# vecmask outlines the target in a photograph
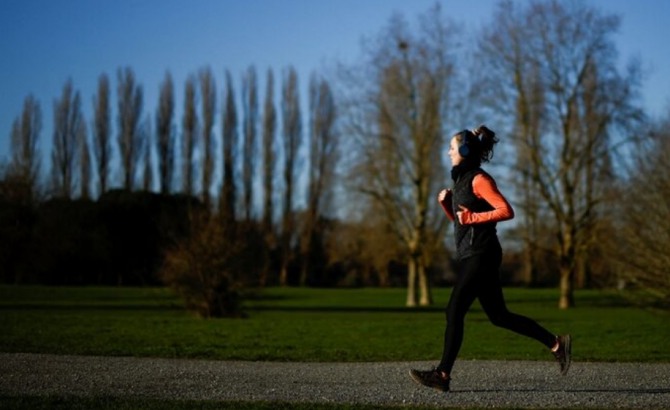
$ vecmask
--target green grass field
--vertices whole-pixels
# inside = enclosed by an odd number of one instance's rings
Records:
[[[259,297],[246,303],[248,315],[246,319],[200,319],[184,311],[179,300],[168,290],[160,288],[64,288],[0,286],[0,351],[88,355],[106,355],[249,360],[294,361],[392,361],[437,360],[440,354],[445,321],[444,310],[450,289],[434,290],[435,306],[430,308],[410,309],[404,307],[405,293],[404,289],[327,289],[273,288],[264,290]],[[621,361],[670,362],[668,313],[646,311],[630,306],[615,292],[581,291],[576,292],[576,308],[564,312],[556,308],[557,290],[505,289],[509,310],[532,317],[555,333],[572,333],[574,340],[574,361]],[[466,320],[465,338],[459,359],[498,359],[551,360],[544,347],[531,340],[492,326],[476,301]]]
[[[87,355],[150,356],[154,357],[289,361],[390,361],[437,360],[440,354],[445,319],[443,310],[449,295],[449,289],[435,289],[435,306],[430,308],[410,309],[404,308],[405,292],[401,289],[342,289],[338,290],[279,288],[265,289],[258,297],[246,303],[248,318],[202,320],[186,312],[177,298],[168,290],[160,288],[64,288],[0,286],[0,351]],[[628,305],[615,292],[577,291],[575,310],[561,311],[556,308],[556,290],[505,289],[509,310],[531,316],[555,333],[570,332],[574,337],[574,361],[670,361],[670,351],[664,347],[670,338],[669,313],[644,311]],[[0,409],[241,409],[340,410],[356,408],[375,410],[383,407],[311,403],[296,403],[172,401],[141,398],[46,396],[5,396],[0,394]],[[466,320],[466,333],[460,359],[501,359],[552,360],[544,348],[535,342],[491,326],[476,302]],[[414,406],[401,408],[413,410],[428,409]]]

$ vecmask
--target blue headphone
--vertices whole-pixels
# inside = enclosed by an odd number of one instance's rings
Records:
[[[458,151],[460,156],[465,158],[469,156],[472,151],[468,143],[468,136],[470,135],[474,135],[468,130],[464,130],[459,133],[461,137],[461,144],[458,149]]]

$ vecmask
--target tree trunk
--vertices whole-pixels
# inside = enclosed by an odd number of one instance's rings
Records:
[[[406,307],[415,307],[417,304],[417,292],[416,288],[417,276],[417,272],[416,265],[413,259],[410,258],[408,265],[408,271],[407,292],[407,296]]]
[[[525,285],[529,287],[535,285],[536,281],[537,272],[535,266],[535,259],[533,254],[532,245],[528,239],[526,242],[523,253],[523,277],[522,279]]]
[[[592,277],[592,273],[589,266],[588,260],[588,256],[585,254],[580,254],[578,262],[578,268],[576,278],[576,285],[578,289],[587,289],[591,287]]]
[[[279,283],[281,287],[287,286],[288,282],[288,269],[285,263],[282,263],[282,266],[280,272],[279,279]]]
[[[418,274],[420,297],[420,306],[428,306],[432,305],[433,301],[429,282],[425,266],[423,262],[419,260],[418,265]]]
[[[568,266],[561,266],[560,273],[560,286],[559,309],[568,309],[574,306],[573,283],[573,270]]]
[[[574,306],[574,298],[573,293],[575,270],[574,255],[571,251],[571,246],[570,239],[566,238],[565,248],[561,249],[560,265],[559,269],[560,275],[559,290],[560,288],[559,305],[559,309],[568,309]]]
[[[574,307],[574,300],[573,293],[577,263],[576,256],[577,258],[574,240],[575,236],[573,227],[566,227],[565,231],[562,235],[561,242],[559,250],[560,254],[560,264],[559,268],[560,276],[560,286],[559,309],[566,309]]]

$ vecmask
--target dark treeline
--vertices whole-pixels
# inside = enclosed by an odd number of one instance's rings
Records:
[[[504,281],[528,286],[551,285],[560,287],[559,307],[574,306],[573,289],[596,287],[633,287],[670,306],[668,205],[667,173],[668,119],[650,120],[638,102],[642,76],[635,60],[622,71],[614,38],[622,19],[580,2],[539,0],[521,4],[501,0],[491,19],[467,41],[469,32],[435,6],[419,18],[419,30],[396,14],[376,37],[365,39],[361,61],[338,69],[332,79],[312,74],[306,94],[300,93],[297,71],[289,66],[276,77],[272,68],[261,74],[251,65],[238,79],[225,69],[220,84],[212,68],[205,66],[177,85],[168,71],[159,85],[159,101],[145,102],[143,88],[130,67],[117,68],[115,80],[102,73],[92,100],[93,118],[83,116],[84,100],[70,79],[53,105],[54,118],[49,164],[42,164],[42,106],[34,96],[28,96],[11,129],[11,156],[0,170],[0,267],[4,283],[94,284],[169,284],[200,293],[181,292],[203,316],[217,315],[228,308],[215,294],[237,295],[227,291],[250,285],[374,286],[407,286],[407,306],[432,304],[431,285],[446,283],[452,271],[448,226],[434,195],[451,182],[444,155],[452,132],[485,122],[500,135],[501,147],[492,163],[518,215],[501,234],[505,239]],[[175,107],[177,93],[183,96],[183,107]],[[152,114],[145,111],[147,103],[156,107]]]
[[[32,206],[4,201],[0,205],[0,239],[3,251],[0,256],[2,265],[2,280],[6,283],[65,285],[154,285],[159,283],[156,273],[161,265],[166,248],[189,234],[188,214],[202,205],[195,199],[179,195],[166,196],[147,192],[129,192],[121,190],[111,190],[97,200],[52,198]]]
[[[180,194],[166,195],[144,191],[110,190],[96,200],[52,198],[33,204],[9,199],[9,181],[5,180],[0,185],[0,244],[1,282],[13,284],[143,286],[164,284],[165,257],[177,258],[182,244],[214,226],[216,216],[207,210],[200,199]],[[285,269],[285,285],[346,286],[381,285],[375,274],[359,274],[365,267],[352,252],[340,260],[329,261],[326,239],[314,233],[309,253],[301,254],[297,248],[292,250],[292,257]],[[240,276],[246,285],[280,285],[281,250],[262,239],[264,233],[262,224],[257,222],[236,222],[237,229],[244,225],[244,235],[222,245],[233,249],[235,241],[253,244],[253,262],[240,266]],[[404,269],[398,261],[389,266],[390,276],[384,284],[403,285]],[[337,221],[319,220],[316,225],[336,225]],[[310,269],[306,274],[303,269],[303,263],[309,263]],[[218,244],[204,243],[204,249]],[[325,227],[319,227],[315,232],[326,231]]]

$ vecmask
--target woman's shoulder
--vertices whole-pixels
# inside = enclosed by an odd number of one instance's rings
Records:
[[[489,191],[490,189],[497,190],[497,184],[494,178],[489,174],[485,171],[480,169],[481,172],[477,173],[472,180],[472,185],[474,193],[475,192]]]
[[[487,172],[483,169],[479,168],[473,178],[473,184],[475,184],[477,180],[478,181],[489,181],[495,184],[495,179]]]

